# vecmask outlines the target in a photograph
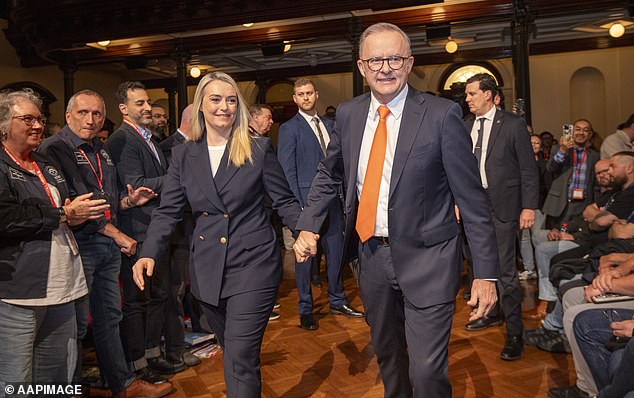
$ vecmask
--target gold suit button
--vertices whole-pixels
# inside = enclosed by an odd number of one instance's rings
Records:
[[[201,235],[200,234],[199,239],[202,241],[206,240],[205,239],[205,237]]]
[[[226,244],[227,242],[227,238],[223,236],[223,238],[222,236],[219,240],[219,242],[222,244]]]
[[[225,213],[224,215],[223,213],[223,217],[226,219],[229,218],[229,214]]]
[[[202,216],[208,216],[209,214],[209,213],[205,211],[206,212],[201,213],[204,215]]]

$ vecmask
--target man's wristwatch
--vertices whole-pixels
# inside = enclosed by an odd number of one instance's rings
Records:
[[[67,216],[65,211],[63,207],[59,207],[58,209],[59,215],[59,223],[67,223]]]

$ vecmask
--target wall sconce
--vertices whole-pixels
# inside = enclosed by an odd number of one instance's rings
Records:
[[[609,29],[609,35],[614,38],[618,38],[622,36],[625,32],[625,28],[621,23],[617,22],[613,24],[612,24]]]
[[[451,39],[449,39],[445,45],[445,49],[448,53],[452,54],[456,52],[458,48],[458,46],[457,42]]]
[[[198,78],[201,74],[201,70],[197,67],[192,67],[190,70],[190,76],[194,78]]]

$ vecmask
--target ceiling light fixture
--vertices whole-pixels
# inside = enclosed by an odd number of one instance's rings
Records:
[[[292,46],[290,42],[288,41],[284,41],[284,45],[283,52],[285,53],[289,51],[290,51],[290,50]]]
[[[458,48],[458,46],[457,42],[451,39],[449,39],[445,45],[445,49],[448,53],[452,54],[456,52]]]
[[[614,38],[618,38],[622,36],[625,32],[625,28],[622,24],[617,22],[617,23],[612,24],[609,29],[609,35]]]
[[[244,23],[243,26],[247,28],[249,28],[253,26],[255,24],[253,23]]]
[[[109,45],[110,44],[110,40],[106,40],[102,41],[98,41],[97,44],[103,47],[105,47]]]
[[[193,67],[190,69],[190,73],[191,77],[196,78],[198,78],[201,74],[201,70],[197,67]]]

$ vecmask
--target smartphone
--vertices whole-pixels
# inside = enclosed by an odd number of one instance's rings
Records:
[[[571,136],[572,138],[573,130],[574,126],[571,124],[564,124],[562,127],[563,132],[562,135],[562,139],[569,139]]]

